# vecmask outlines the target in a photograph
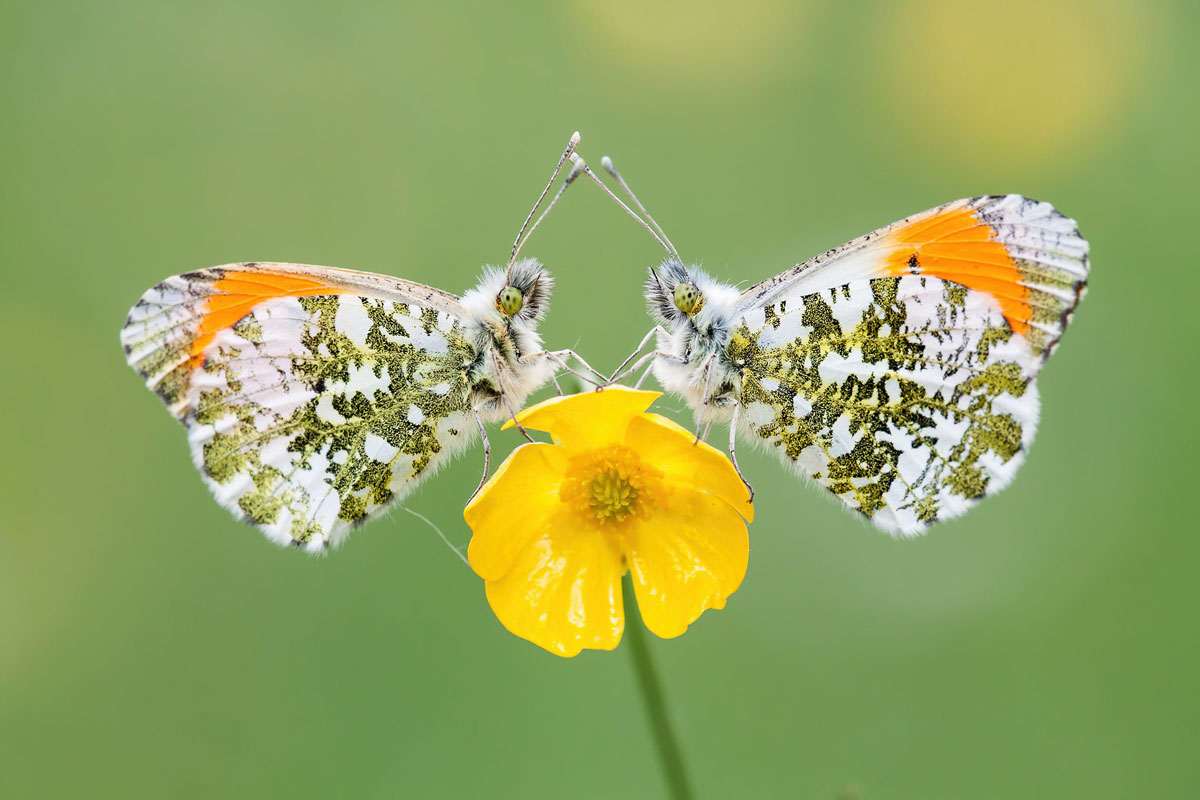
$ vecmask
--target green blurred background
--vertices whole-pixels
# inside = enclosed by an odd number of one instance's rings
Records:
[[[961,195],[1015,191],[1050,200],[1078,220],[1094,249],[1091,291],[1042,381],[1041,434],[1016,484],[972,514],[915,542],[896,542],[869,529],[759,452],[744,455],[760,495],[748,579],[725,611],[706,614],[682,639],[653,642],[700,797],[1103,798],[1194,796],[1200,776],[1196,517],[1197,272],[1197,19],[1191,3],[914,0],[849,4],[746,0],[720,8],[629,0],[565,0],[539,7],[234,2],[4,3],[0,12],[2,354],[0,386],[0,795],[7,797],[658,797],[662,790],[626,651],[559,660],[504,632],[485,604],[481,584],[429,530],[401,511],[369,526],[329,559],[280,550],[212,503],[189,461],[183,433],[125,365],[116,337],[127,307],[165,275],[234,260],[269,259],[358,267],[463,291],[485,263],[499,260],[569,132],[582,130],[584,155],[613,154],[687,257],[732,281],[752,281],[891,220]],[[530,245],[561,282],[544,330],[553,345],[578,347],[596,366],[613,367],[648,327],[639,291],[643,267],[660,256],[652,242],[591,187],[580,186]],[[479,472],[477,449],[409,500],[463,543],[462,505]],[[501,456],[519,440],[508,432],[492,434]],[[659,408],[683,420],[681,402],[664,399]]]

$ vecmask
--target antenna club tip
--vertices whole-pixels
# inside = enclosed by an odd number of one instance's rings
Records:
[[[582,169],[586,168],[587,164],[586,160],[577,152],[571,154],[570,159],[575,169]]]
[[[580,142],[582,137],[580,131],[576,131],[572,133],[569,142],[572,147],[577,146]]]
[[[601,159],[601,164],[604,169],[611,172],[615,169],[612,159],[608,155],[604,155]]]

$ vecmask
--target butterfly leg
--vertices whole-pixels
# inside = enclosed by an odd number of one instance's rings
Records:
[[[478,484],[467,501],[468,505],[473,500],[485,484],[489,476],[491,451],[490,444],[485,426],[479,414],[475,411],[474,416],[481,439],[483,450],[483,469],[481,477]]]
[[[744,475],[739,466],[736,455],[736,431],[741,407],[741,403],[735,402],[733,406],[733,410],[729,425],[729,440],[728,447],[730,459],[738,476],[746,487],[749,493],[749,498],[748,502],[753,503],[755,495],[755,491],[753,487]]]
[[[605,385],[612,385],[628,374],[635,372],[643,366],[651,362],[654,357],[661,354],[654,352],[646,354],[639,358],[629,366],[623,368],[613,373],[606,381]],[[645,379],[645,374],[638,383]]]
[[[651,371],[653,366],[653,359],[661,357],[678,363],[685,366],[689,363],[686,360],[672,353],[660,351],[653,351],[642,356],[622,371],[609,378],[606,385],[610,385],[620,379],[646,366],[646,370],[637,381],[634,388],[639,388]]]
[[[651,374],[653,367],[653,361],[646,366],[646,368],[633,386],[635,390],[640,389],[647,377]]]
[[[599,379],[598,389],[603,384],[606,378],[603,374],[593,367],[574,350],[565,350],[560,352],[568,354],[572,357],[590,373],[595,378]]]
[[[528,430],[520,422],[517,418],[516,413],[505,399],[505,408],[508,412],[511,419],[514,425],[523,437],[530,443],[536,443],[536,440],[533,439]]]
[[[655,335],[661,331],[665,333],[665,331],[661,326],[655,325],[643,338],[634,351],[631,352],[606,381],[606,385],[612,384],[622,376],[629,364],[635,360]],[[636,371],[636,366],[629,369],[630,372]]]
[[[701,399],[701,412],[697,415],[695,440],[693,446],[697,445],[707,434],[707,428],[702,431],[702,415],[704,410],[708,407],[710,399],[711,384],[714,362],[716,354],[714,353],[707,357],[700,368],[705,374],[702,394]]]
[[[547,357],[563,369],[581,379],[598,387],[603,385],[607,378],[592,366],[576,352],[570,349],[545,352]],[[571,358],[575,359],[592,377],[586,376],[568,366]]]
[[[515,412],[508,400],[507,395],[501,390],[498,400],[502,403],[505,410],[507,411],[515,426],[524,438],[531,443],[536,442],[530,435],[527,429],[517,420]],[[501,363],[499,354],[496,350],[492,350],[492,357],[498,374],[503,374],[504,368]]]
[[[552,362],[558,369],[568,372],[582,381],[598,387],[602,384],[597,382],[598,378],[602,383],[605,377],[592,367],[574,351],[568,349],[557,351],[542,351],[521,357],[520,363],[526,364],[535,358],[544,358]],[[572,368],[568,362],[572,356],[584,367],[592,373],[592,378]],[[564,393],[555,376],[551,377],[559,391],[560,396]]]

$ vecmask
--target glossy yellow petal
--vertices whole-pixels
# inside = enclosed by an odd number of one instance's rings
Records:
[[[566,456],[562,449],[549,444],[536,443],[521,445],[512,453],[464,510],[464,517],[473,534],[468,547],[468,559],[473,569],[484,579],[498,579],[509,571],[521,550],[541,532],[552,515],[560,508],[559,489],[566,466]]]
[[[754,508],[749,498],[749,492],[726,455],[704,442],[695,443],[696,435],[664,416],[648,413],[637,416],[627,428],[625,445],[636,451],[643,460],[652,464],[664,473],[664,480],[676,487],[693,489],[722,499],[750,523],[754,518]]]
[[[550,433],[556,443],[573,449],[598,447],[621,442],[630,420],[644,412],[662,393],[632,389],[622,386],[612,386],[599,391],[591,391],[548,399],[517,414],[517,420],[526,427]],[[514,425],[510,419],[502,428],[506,429]]]
[[[510,632],[560,656],[572,657],[585,648],[611,650],[620,642],[625,619],[619,580],[624,571],[619,550],[613,538],[576,525],[568,512],[563,511],[537,530],[539,535],[527,544],[507,574],[502,579],[485,581],[486,596],[495,615]]]
[[[662,512],[640,522],[630,531],[626,554],[641,614],[647,628],[660,637],[668,638],[680,635],[707,609],[723,609],[727,598],[739,587],[745,575],[749,554],[748,534],[744,520],[723,500],[710,494],[678,491],[672,494],[670,506]]]
[[[708,608],[721,608],[743,580],[748,562],[747,522],[755,515],[746,490],[726,456],[708,444],[696,444],[692,433],[665,418],[644,412],[660,394],[614,387],[550,400],[521,413],[518,418],[527,427],[550,432],[557,444],[532,444],[518,448],[463,513],[474,533],[468,552],[471,565],[485,581],[485,594],[495,614],[509,631],[559,655],[572,657],[584,649],[613,649],[619,642],[625,621],[619,582],[628,565],[647,628],[665,638],[679,635]]]

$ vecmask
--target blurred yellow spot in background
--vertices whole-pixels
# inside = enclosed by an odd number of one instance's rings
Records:
[[[781,0],[743,0],[737,3],[696,4],[681,0],[647,3],[636,0],[575,0],[573,17],[576,28],[588,37],[590,49],[602,48],[615,60],[638,71],[639,79],[650,84],[673,83],[684,85],[694,84],[698,88],[745,87],[781,70],[799,51],[797,40],[807,13],[803,4]]]
[[[872,54],[892,118],[902,121],[911,137],[927,147],[955,157],[1014,158],[1033,163],[1064,157],[1079,160],[1089,156],[1085,143],[1100,141],[1098,133],[1119,127],[1147,74],[1147,56],[1161,27],[1154,24],[1154,10],[1140,3],[1110,2],[1015,0],[1002,4],[975,4],[952,0],[911,0],[898,3],[878,20],[878,38]]]

